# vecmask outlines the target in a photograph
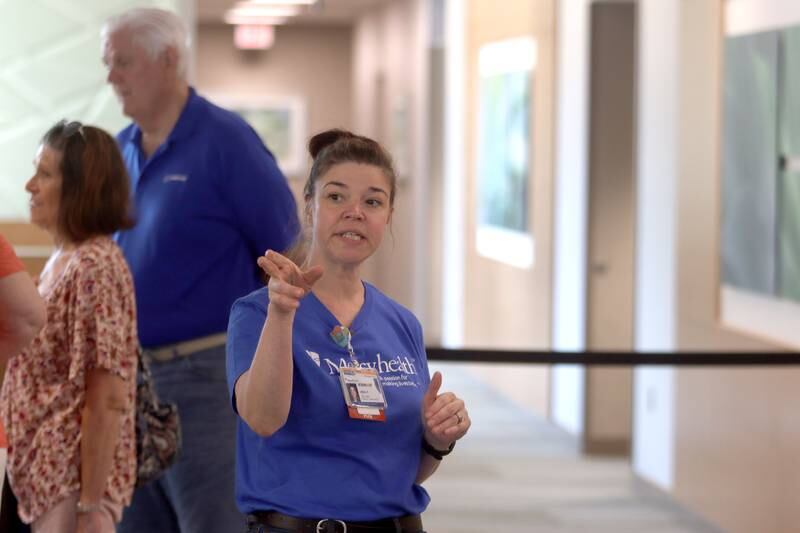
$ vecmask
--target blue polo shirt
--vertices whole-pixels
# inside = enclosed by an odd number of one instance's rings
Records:
[[[296,313],[292,331],[293,385],[290,410],[286,424],[269,438],[259,436],[240,418],[237,423],[236,500],[243,513],[274,510],[291,516],[364,521],[420,513],[428,506],[430,496],[415,480],[420,463],[423,429],[421,415],[422,399],[430,381],[420,324],[411,312],[390,299],[369,284],[365,284],[365,302],[352,324],[352,345],[360,365],[370,365],[378,370],[388,404],[385,423],[349,418],[339,379],[339,367],[352,364],[348,352],[333,341],[328,334],[339,322],[312,292],[303,299]],[[267,313],[268,294],[265,287],[237,301],[231,310],[227,349],[228,385],[235,408],[234,386],[237,379],[250,367]]]
[[[128,262],[133,275],[137,300],[139,337],[143,347],[154,347],[226,331],[231,303],[262,285],[256,258],[268,249],[285,250],[294,241],[299,227],[294,198],[274,158],[251,127],[240,117],[209,102],[190,89],[189,99],[167,140],[147,159],[141,148],[141,131],[136,124],[129,125],[116,136],[132,182],[136,223],[134,228],[117,234],[116,239]]]

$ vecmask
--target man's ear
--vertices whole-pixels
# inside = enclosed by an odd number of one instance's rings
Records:
[[[162,51],[161,58],[164,63],[164,65],[173,69],[177,69],[178,61],[178,57],[177,50],[173,46],[168,46]]]

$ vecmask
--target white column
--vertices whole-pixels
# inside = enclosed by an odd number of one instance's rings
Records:
[[[680,0],[642,0],[639,4],[640,39],[638,113],[638,183],[637,200],[635,349],[641,351],[670,351],[676,349],[677,339],[676,321],[677,301],[677,173],[679,157],[678,128],[680,77]],[[635,472],[665,489],[673,486],[674,436],[674,368],[639,367],[635,370],[633,464]]]
[[[564,0],[559,3],[558,27],[558,98],[556,172],[554,199],[554,245],[552,342],[554,350],[569,351],[581,351],[585,349],[586,313],[588,182],[589,28],[590,0]],[[574,434],[582,434],[584,418],[585,368],[577,365],[555,365],[552,372],[551,415],[555,422]]]
[[[445,121],[444,130],[445,148],[443,202],[443,224],[442,291],[442,344],[446,347],[462,347],[464,335],[464,318],[463,314],[464,300],[465,224],[466,186],[465,121],[466,99],[466,44],[465,40],[466,18],[466,8],[464,0],[446,0],[445,15]]]

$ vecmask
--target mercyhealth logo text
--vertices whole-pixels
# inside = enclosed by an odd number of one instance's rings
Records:
[[[400,372],[407,375],[414,375],[418,373],[412,360],[408,356],[404,357],[398,356],[392,359],[384,360],[379,352],[375,362],[354,363],[345,358],[340,358],[338,363],[328,358],[321,359],[326,363],[330,375],[338,375],[340,367],[367,368],[377,368],[379,374]],[[317,353],[307,351],[311,357],[311,353]]]

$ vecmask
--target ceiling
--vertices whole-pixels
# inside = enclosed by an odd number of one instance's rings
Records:
[[[304,9],[308,12],[292,18],[288,24],[350,24],[358,17],[382,5],[388,4],[391,0],[317,0],[316,5]],[[198,22],[208,24],[223,23],[223,16],[226,10],[236,4],[236,0],[196,0]]]

